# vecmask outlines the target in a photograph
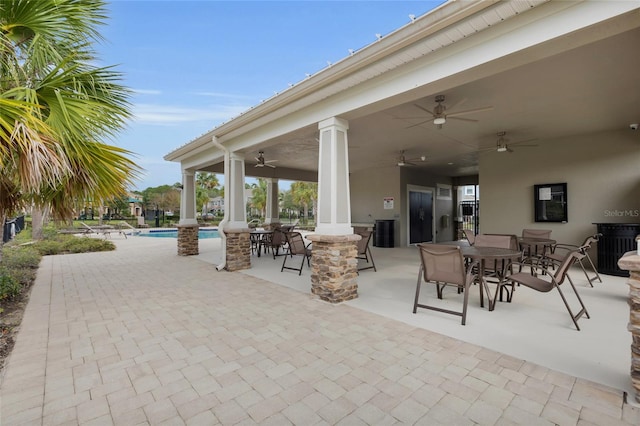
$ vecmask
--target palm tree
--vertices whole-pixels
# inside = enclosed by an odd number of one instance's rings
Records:
[[[196,185],[209,191],[213,190],[219,186],[219,182],[216,174],[205,172],[196,172]]]
[[[129,90],[119,84],[121,75],[109,68],[100,68],[91,64],[97,60],[91,42],[101,40],[97,28],[105,20],[105,2],[98,0],[1,0],[0,5],[0,165],[3,171],[0,177],[0,221],[21,207],[31,204],[41,207],[49,206],[55,218],[63,219],[72,216],[74,199],[91,199],[98,202],[123,194],[141,170],[129,157],[130,152],[122,148],[106,144],[105,140],[116,136],[130,117]]]
[[[265,215],[265,211],[267,200],[267,180],[260,178],[257,179],[257,184],[252,185],[252,194],[251,203],[253,207],[259,211],[262,217],[266,216]]]
[[[213,193],[213,190],[217,188],[219,184],[218,178],[215,174],[211,173],[202,172],[198,172],[195,177],[196,183],[196,199],[197,205],[201,207],[202,214],[206,213],[207,206]]]
[[[298,205],[301,205],[304,209],[304,216],[303,223],[307,224],[308,216],[308,212],[309,206],[313,206],[317,198],[317,194],[318,190],[317,183],[297,182],[293,182],[290,188],[292,195],[293,202]]]

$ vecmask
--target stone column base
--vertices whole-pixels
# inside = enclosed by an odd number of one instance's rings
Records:
[[[250,258],[250,228],[244,229],[236,229],[224,230],[226,237],[226,265],[225,269],[229,271],[235,271],[239,270],[250,269],[251,265]]]
[[[640,256],[635,252],[627,252],[618,262],[619,269],[630,271],[630,276],[628,280],[629,288],[629,297],[628,302],[630,309],[630,320],[628,324],[628,330],[632,333],[631,356],[631,365],[630,372],[632,385],[635,391],[635,401],[640,403]]]
[[[305,237],[313,242],[311,262],[311,292],[323,300],[333,303],[338,303],[357,298],[357,241],[362,238],[358,235],[328,235],[312,234]]]
[[[199,255],[199,246],[198,237],[199,225],[196,224],[192,225],[177,225],[178,235],[178,255],[182,256]]]

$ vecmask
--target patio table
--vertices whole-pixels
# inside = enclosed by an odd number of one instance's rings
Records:
[[[252,246],[256,246],[257,256],[260,257],[263,249],[265,250],[265,254],[267,248],[266,243],[268,243],[270,237],[274,232],[271,230],[254,230],[250,232],[250,238]]]
[[[462,254],[465,259],[478,262],[478,279],[480,286],[480,299],[481,307],[484,307],[484,291],[486,290],[489,306],[489,311],[494,311],[496,301],[501,288],[503,286],[507,268],[512,261],[517,261],[520,257],[522,253],[520,251],[510,249],[479,246],[470,246],[467,241],[452,241],[441,244],[460,246]],[[486,264],[487,261],[494,261],[496,266],[501,265],[495,270],[498,280],[495,293],[492,295],[485,276]]]
[[[488,299],[489,311],[494,310],[496,301],[501,289],[504,284],[504,280],[509,265],[513,260],[517,261],[521,255],[521,251],[503,248],[468,246],[462,246],[461,249],[463,256],[468,259],[478,262],[478,280],[480,284],[480,295],[481,307],[483,307],[483,288],[486,290]],[[485,276],[486,262],[494,260],[497,283],[495,293],[492,295]]]

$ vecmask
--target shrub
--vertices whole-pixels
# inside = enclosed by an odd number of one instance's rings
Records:
[[[62,246],[61,242],[53,240],[42,240],[35,243],[35,248],[42,256],[49,255],[54,255],[59,254],[62,250]]]
[[[1,261],[3,266],[8,269],[19,269],[26,268],[37,269],[41,260],[41,256],[38,250],[32,245],[28,246],[14,246],[3,249],[2,254],[2,259]]]
[[[110,241],[102,239],[89,238],[83,237],[84,238],[75,237],[70,239],[69,239],[62,244],[63,251],[73,253],[97,252],[102,251],[110,251],[115,250],[115,245]]]
[[[21,285],[16,279],[12,277],[8,271],[4,269],[0,269],[0,300],[11,299],[19,295],[21,290]]]

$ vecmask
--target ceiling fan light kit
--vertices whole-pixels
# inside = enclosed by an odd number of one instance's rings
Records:
[[[259,151],[257,157],[255,157],[257,164],[253,167],[264,167],[266,166],[271,168],[275,168],[277,167],[269,163],[275,162],[278,160],[271,160],[265,161],[264,155],[264,151]]]
[[[418,104],[414,104],[415,107],[431,115],[433,118],[410,125],[408,128],[419,126],[430,121],[439,129],[450,119],[472,122],[476,122],[479,120],[468,118],[463,118],[459,116],[476,113],[493,109],[494,107],[490,106],[460,111],[455,111],[456,107],[464,102],[467,99],[463,99],[452,106],[449,113],[445,113],[448,109],[443,103],[445,100],[445,95],[438,95],[435,97],[436,105],[432,111]]]

